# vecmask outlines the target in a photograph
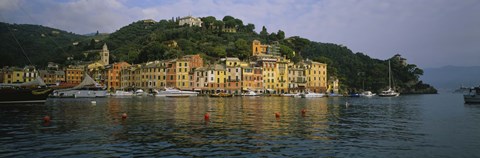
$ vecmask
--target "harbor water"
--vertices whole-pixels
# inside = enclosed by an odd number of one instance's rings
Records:
[[[404,95],[392,98],[345,98],[341,97],[327,98],[244,97],[222,98],[199,97],[181,98],[149,97],[115,97],[91,99],[59,98],[49,98],[45,104],[8,104],[0,105],[0,157],[135,157],[139,156],[164,157],[227,157],[231,156],[248,157],[480,157],[480,105],[472,105],[464,104],[461,94],[446,94],[433,95]],[[47,114],[52,119],[46,123],[43,119]],[[205,112],[210,114],[209,120],[204,119]],[[121,118],[125,112],[127,117]],[[281,115],[276,118],[275,113]]]

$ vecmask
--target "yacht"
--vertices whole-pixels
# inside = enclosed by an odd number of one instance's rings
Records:
[[[296,98],[301,97],[301,93],[284,93],[286,94],[281,94],[282,97],[292,97]]]
[[[307,92],[303,94],[301,94],[302,99],[303,98],[318,98],[323,97],[326,95],[323,93],[317,93],[311,92]]]
[[[372,97],[376,95],[377,94],[370,92],[372,91],[365,91],[361,93],[360,96],[365,97]]]
[[[249,91],[245,93],[244,92],[243,96],[258,96],[260,95],[253,91]]]
[[[390,60],[389,62],[389,86],[388,90],[384,91],[383,91],[378,95],[381,97],[395,97],[400,95],[400,93],[394,91],[391,87],[392,77],[391,73],[391,69]]]
[[[464,94],[464,99],[465,103],[480,103],[480,86],[472,88],[471,87],[468,91],[468,93]]]
[[[177,89],[171,88],[165,88],[165,90],[164,91],[160,91],[154,96],[163,97],[184,97],[197,96],[198,94],[198,92],[186,91],[182,91]]]
[[[135,94],[131,91],[118,90],[113,94],[111,95],[115,96],[132,96]]]
[[[139,89],[135,91],[134,94],[136,96],[142,96],[146,94],[142,89]]]

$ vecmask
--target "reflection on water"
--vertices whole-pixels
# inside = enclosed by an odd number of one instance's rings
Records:
[[[480,109],[474,106],[457,106],[456,100],[448,99],[440,100],[446,96],[424,96],[405,96],[394,98],[312,98],[254,97],[214,98],[205,97],[175,98],[143,97],[87,99],[50,99],[43,105],[2,105],[0,109],[0,157],[14,157],[19,156],[32,157],[83,156],[88,157],[111,156],[115,157],[126,156],[223,156],[316,157],[320,156],[347,157],[376,157],[459,156],[479,156],[474,147],[480,147],[480,139],[477,135],[479,131]],[[455,126],[464,136],[456,136],[460,138],[472,136],[469,140],[448,142],[447,137],[442,131],[448,131],[451,127],[439,127],[434,124],[439,120],[454,124],[450,118],[442,118],[445,111],[452,113],[465,121]],[[51,116],[52,122],[44,123],[42,119],[46,115]],[[210,113],[210,119],[206,122],[203,117],[206,112]],[[455,143],[455,150],[448,152],[451,143]],[[435,106],[441,101],[449,106]],[[126,120],[120,116],[124,113],[129,114]],[[305,115],[301,114],[302,108],[307,111]],[[461,129],[472,125],[476,128]],[[276,112],[280,113],[280,118],[275,117]],[[92,100],[96,100],[96,104],[92,104]],[[458,152],[459,147],[464,147]]]

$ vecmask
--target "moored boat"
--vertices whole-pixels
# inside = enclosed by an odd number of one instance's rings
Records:
[[[318,98],[323,97],[326,95],[323,93],[317,93],[311,92],[307,92],[303,94],[301,94],[302,99],[303,98]]]
[[[259,94],[253,91],[249,91],[245,93],[244,92],[243,96],[259,96]]]
[[[213,97],[233,97],[233,94],[225,93],[222,92],[220,93],[211,94],[208,96]]]
[[[163,97],[184,97],[197,96],[198,94],[198,92],[186,91],[179,90],[174,88],[165,88],[165,90],[161,91],[160,91],[154,96]]]
[[[107,92],[104,87],[103,87],[92,79],[89,75],[85,74],[84,76],[84,80],[78,85],[72,88],[66,89],[59,89],[54,91],[53,93],[53,97],[66,98],[89,98],[106,97],[108,93]]]
[[[365,97],[372,97],[376,95],[377,94],[370,92],[372,91],[365,91],[361,93],[360,96]]]
[[[390,60],[389,63],[389,86],[388,90],[384,91],[383,91],[379,94],[378,95],[378,96],[383,97],[396,97],[400,95],[400,93],[396,92],[391,88],[392,86],[391,87],[392,78],[391,71]]]
[[[478,87],[470,88],[468,91],[468,93],[464,94],[464,99],[465,103],[480,103],[480,86]]]
[[[45,84],[41,78],[39,77],[38,77],[33,81],[20,84],[0,84],[0,103],[44,103],[53,90],[54,89],[48,88],[46,88]]]

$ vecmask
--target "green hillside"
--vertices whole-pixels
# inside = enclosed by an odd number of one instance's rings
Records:
[[[327,63],[329,76],[334,76],[339,78],[343,89],[347,91],[360,91],[364,89],[376,91],[383,89],[388,85],[388,61],[373,59],[362,53],[354,53],[345,46],[329,43],[314,42],[300,37],[293,37],[285,38],[285,33],[281,30],[269,32],[265,26],[260,33],[255,32],[255,24],[244,24],[242,20],[229,16],[220,19],[210,16],[202,18],[203,27],[179,26],[175,19],[163,20],[155,23],[143,20],[131,23],[106,37],[100,42],[95,42],[93,37],[81,36],[57,30],[60,34],[48,34],[51,39],[40,36],[40,32],[51,32],[55,29],[32,25],[10,25],[11,28],[16,28],[18,33],[17,37],[21,43],[27,43],[27,53],[35,65],[44,65],[49,61],[54,61],[63,64],[69,64],[65,60],[67,56],[74,56],[74,59],[88,61],[95,56],[84,53],[86,51],[100,48],[104,41],[108,44],[111,53],[111,61],[126,61],[130,63],[142,63],[148,61],[168,59],[190,54],[202,54],[206,61],[212,63],[223,57],[238,57],[243,60],[250,59],[252,41],[256,39],[266,44],[278,43],[280,53],[295,62],[307,59]],[[423,70],[412,64],[402,65],[399,60],[391,59],[395,86],[405,93],[436,93],[435,89],[419,80],[419,76],[423,75]],[[13,41],[5,28],[5,24],[1,24],[2,41],[9,41],[0,45],[3,50],[10,50],[1,54],[2,65],[22,65],[27,64]],[[234,28],[237,32],[231,33],[223,30]],[[71,44],[76,41],[83,41],[75,46]],[[54,44],[52,40],[57,42],[58,46]],[[19,36],[23,36],[21,41]]]

